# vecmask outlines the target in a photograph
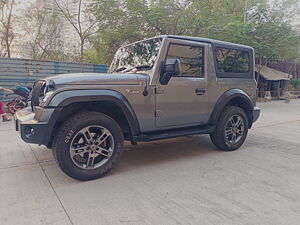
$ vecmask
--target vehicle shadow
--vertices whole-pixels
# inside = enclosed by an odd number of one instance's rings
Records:
[[[147,170],[152,169],[155,167],[163,167],[173,163],[189,163],[189,160],[193,161],[196,158],[200,160],[208,154],[223,154],[211,142],[208,135],[200,135],[196,136],[190,136],[165,140],[146,143],[140,143],[136,146],[132,146],[129,142],[125,142],[123,155],[117,163],[114,169],[103,177],[104,178],[93,180],[87,182],[97,183],[106,181],[115,176],[117,177],[126,174],[134,174],[139,170]],[[47,164],[52,166],[47,168],[55,187],[59,187],[67,185],[72,185],[78,183],[83,183],[80,181],[74,180],[61,172],[54,161]]]
[[[111,173],[106,176],[114,175],[145,167],[161,164],[192,159],[196,157],[202,157],[207,154],[212,154],[221,153],[211,142],[207,135],[199,135],[197,136],[191,136],[146,143],[140,143],[136,146],[133,146],[129,143],[125,143],[123,156]]]

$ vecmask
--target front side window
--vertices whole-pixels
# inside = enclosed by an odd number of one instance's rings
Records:
[[[167,56],[167,59],[173,59],[177,58],[180,60],[181,70],[181,74],[177,76],[179,77],[204,77],[204,48],[199,46],[184,45],[176,44],[170,44]]]
[[[113,72],[127,71],[134,68],[144,70],[148,70],[153,67],[158,55],[162,42],[162,38],[155,38],[143,41],[126,46],[119,49],[118,50],[115,55],[113,61],[111,65],[110,71]]]
[[[235,49],[223,48],[216,48],[216,57],[218,70],[219,72],[232,73],[248,73],[250,68],[250,59],[249,52]]]

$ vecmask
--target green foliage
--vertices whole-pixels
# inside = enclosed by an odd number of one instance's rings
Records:
[[[297,0],[274,0],[271,7],[268,0],[198,0],[194,1],[188,0],[102,0],[86,1],[83,12],[78,17],[78,12],[70,10],[68,4],[62,4],[69,17],[63,16],[62,12],[45,0],[37,0],[25,10],[24,17],[20,23],[26,33],[21,49],[25,56],[40,59],[78,61],[83,59],[87,63],[101,63],[110,64],[113,56],[120,46],[146,38],[167,34],[194,36],[210,38],[253,46],[256,53],[256,57],[265,61],[283,60],[295,62],[300,62],[300,37],[293,29],[289,18],[293,15],[299,14],[297,7]],[[84,50],[84,58],[79,52],[78,45],[74,43],[68,43],[63,37],[64,27],[68,22],[68,17],[81,38],[80,50]],[[80,2],[79,0],[71,0],[69,5],[78,6]],[[7,0],[0,0],[0,10],[3,5]]]
[[[295,89],[300,90],[300,79],[299,78],[297,79],[293,79],[292,78],[291,83]]]
[[[105,29],[101,29],[97,36],[90,39],[91,49],[87,51],[87,59],[93,62],[110,63],[113,56],[118,47],[124,44],[145,38],[165,34],[185,35],[205,37],[253,46],[257,57],[263,59],[270,61],[275,60],[288,60],[295,61],[300,60],[300,52],[297,46],[300,46],[300,38],[293,30],[287,16],[296,11],[295,4],[296,0],[283,1],[275,1],[273,7],[269,6],[267,0],[201,0],[197,1],[181,0],[126,0],[112,1],[112,4],[105,6],[106,15],[103,15],[103,5],[101,0],[97,0],[92,8],[92,12],[96,17],[103,16],[107,18]]]
[[[285,12],[283,8],[277,9],[272,9],[265,5],[259,5],[252,9],[252,12],[248,14],[248,23],[250,24],[250,28],[245,33],[253,38],[248,44],[254,47],[256,51],[256,56],[260,58],[264,58],[268,60],[275,60],[279,59],[284,60],[293,60],[299,58],[299,53],[295,47],[300,45],[300,37],[293,31],[291,26],[288,21],[284,20],[284,14]]]

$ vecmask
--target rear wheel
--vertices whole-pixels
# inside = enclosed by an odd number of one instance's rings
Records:
[[[237,149],[241,147],[245,140],[247,136],[249,123],[247,116],[244,111],[244,110],[238,107],[234,106],[229,106],[225,108],[223,113],[219,119],[217,126],[214,132],[210,134],[211,141],[215,145],[222,150],[227,151],[232,151]]]
[[[80,180],[89,180],[99,178],[109,172],[120,157],[122,153],[123,137],[122,131],[118,124],[111,118],[101,113],[93,112],[85,112],[76,115],[63,124],[60,129],[54,140],[53,153],[61,169],[68,175],[73,178]]]

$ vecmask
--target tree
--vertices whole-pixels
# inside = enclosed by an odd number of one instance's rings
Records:
[[[98,43],[103,43],[105,47],[112,39],[115,44],[115,38],[124,36],[128,38],[127,29],[138,31],[134,37],[149,37],[157,35],[170,34],[181,35],[198,36],[254,46],[258,58],[264,61],[271,61],[279,59],[289,60],[300,59],[299,51],[296,50],[295,46],[299,46],[299,35],[293,31],[289,15],[297,14],[295,10],[297,10],[296,4],[297,0],[274,1],[272,7],[267,0],[204,0],[200,1],[178,0],[122,0],[122,5],[123,21],[130,21],[130,23],[121,23],[122,27],[117,25],[121,22],[112,22],[112,27],[105,31],[106,35],[100,35],[100,41],[98,38]],[[120,39],[123,44],[128,41]],[[111,58],[110,51],[106,57]],[[109,33],[114,34],[108,38]]]
[[[127,43],[154,36],[168,34],[181,35],[198,36],[238,42],[244,39],[239,34],[235,35],[234,27],[241,27],[248,9],[255,5],[260,0],[248,0],[246,5],[244,0],[225,0],[221,1],[217,0],[196,1],[180,0],[119,0],[119,7],[109,6],[114,8],[114,15],[118,14],[120,17],[111,19],[110,25],[105,30],[98,34],[97,38],[93,43],[93,47],[99,49],[97,52],[101,62],[109,63],[116,49],[122,45]],[[96,17],[99,12],[99,7],[92,11]],[[95,3],[97,4],[102,1],[99,0]],[[97,54],[92,54],[94,58]]]
[[[55,0],[56,6],[57,6],[59,11],[74,29],[78,36],[80,41],[80,60],[82,67],[82,72],[84,72],[84,48],[88,38],[99,31],[99,25],[100,21],[94,18],[92,14],[90,14],[89,7],[90,9],[90,4],[86,3],[87,4],[83,4],[82,0],[60,0],[62,1]]]
[[[248,44],[252,46],[256,49],[256,53],[258,58],[262,58],[266,60],[278,60],[276,59],[288,60],[294,57],[298,57],[294,54],[297,54],[294,47],[299,43],[299,37],[293,29],[286,17],[287,12],[291,13],[291,8],[295,9],[292,5],[288,6],[285,1],[285,4],[276,5],[275,7],[271,7],[268,5],[259,5],[254,7],[248,15],[248,20],[249,28],[246,32],[246,35],[252,37]]]
[[[11,56],[11,46],[12,42],[15,37],[15,34],[13,30],[13,14],[12,16],[13,9],[15,5],[15,0],[1,0],[0,3],[0,38],[1,46],[4,46],[4,49],[0,49],[0,53],[2,57],[7,56],[9,59]]]
[[[30,5],[24,11],[22,22],[22,28],[27,33],[26,37],[22,40],[22,45],[26,54],[25,56],[29,57],[33,59],[58,60],[66,60],[66,55],[64,52],[62,36],[61,35],[63,26],[61,17],[53,7],[47,0],[38,0]]]
[[[143,22],[134,12],[128,9],[127,2],[120,0],[111,0],[107,1],[99,0],[95,0],[90,10],[98,21],[101,21],[98,26],[100,32],[88,39],[91,44],[91,48],[87,50],[85,54],[87,59],[89,62],[110,64],[113,57],[117,48],[124,44],[128,44],[135,41],[142,39],[146,36],[146,32],[143,32]]]

